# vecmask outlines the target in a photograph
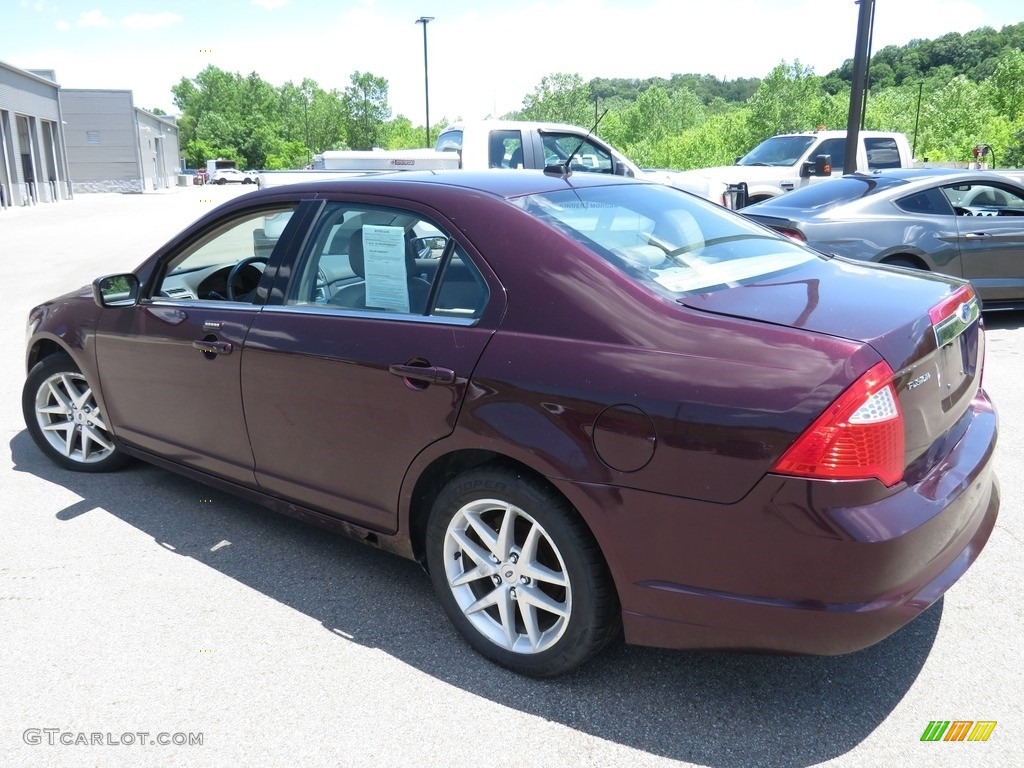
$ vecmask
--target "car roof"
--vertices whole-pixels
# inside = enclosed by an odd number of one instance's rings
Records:
[[[619,176],[582,172],[562,176],[549,174],[539,170],[517,170],[499,169],[472,171],[451,169],[434,171],[403,171],[320,181],[302,182],[264,190],[267,194],[289,192],[399,194],[399,187],[418,184],[464,189],[509,198],[533,194],[541,194],[575,188],[636,184],[647,185],[652,183]]]
[[[996,171],[947,168],[900,168],[853,173],[829,179],[751,205],[743,211],[747,215],[785,216],[803,219],[829,215],[836,208],[851,205],[873,205],[876,201],[905,196],[936,185],[990,182],[1017,188],[1024,196],[1024,188],[1015,180]],[[850,183],[860,181],[862,185]]]

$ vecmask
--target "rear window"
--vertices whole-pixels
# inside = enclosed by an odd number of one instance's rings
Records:
[[[817,254],[721,208],[671,188],[658,185],[619,185],[571,189],[520,198],[512,202],[578,241],[638,282],[672,299],[740,284],[782,272],[818,258]]]
[[[463,142],[463,132],[457,129],[444,132],[438,137],[435,147],[435,151],[461,151]]]
[[[826,209],[836,205],[872,195],[895,186],[906,184],[905,180],[885,176],[853,174],[846,176],[824,181],[804,187],[757,204],[757,213],[768,213],[772,208],[787,209],[816,210]]]

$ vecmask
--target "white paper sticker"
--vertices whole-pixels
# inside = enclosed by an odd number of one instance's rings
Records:
[[[366,306],[370,308],[381,308],[391,311],[408,313],[410,309],[409,289],[406,268],[406,251],[403,226],[362,226],[362,233],[366,294]]]

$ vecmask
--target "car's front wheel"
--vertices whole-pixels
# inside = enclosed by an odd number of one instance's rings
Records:
[[[105,416],[89,383],[70,357],[62,353],[46,357],[34,366],[27,377],[22,396],[23,413],[30,435],[43,453],[60,466],[70,470],[94,472],[114,470],[124,465],[128,459],[116,446],[111,436]]]
[[[432,582],[446,613],[470,645],[487,658],[518,673],[539,677],[552,677],[569,672],[597,653],[618,630],[620,621],[618,601],[608,569],[590,531],[567,502],[551,490],[505,467],[482,467],[457,476],[444,488],[433,505],[427,531],[427,559]]]

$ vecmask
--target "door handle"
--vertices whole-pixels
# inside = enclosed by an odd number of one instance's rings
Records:
[[[229,354],[233,351],[233,345],[231,342],[211,340],[193,340],[192,346],[206,355]]]
[[[986,232],[969,232],[964,235],[965,239],[970,240],[974,240],[985,239],[993,237],[992,233]]]
[[[455,372],[450,369],[431,366],[424,366],[393,364],[389,366],[389,373],[408,379],[427,383],[446,384],[451,384],[455,382]]]

